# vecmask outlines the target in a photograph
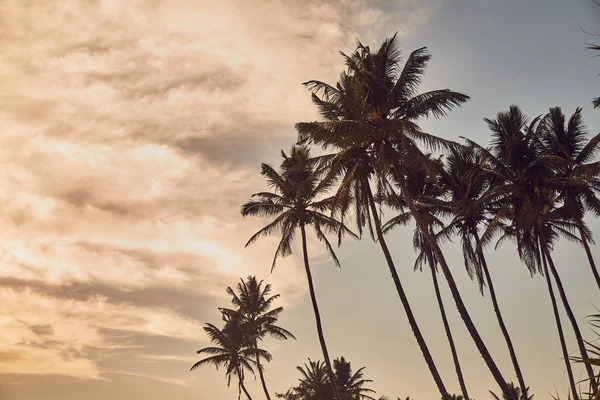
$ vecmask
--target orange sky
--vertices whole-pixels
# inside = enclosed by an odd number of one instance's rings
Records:
[[[448,86],[473,96],[471,104],[445,120],[424,124],[456,139],[466,128],[485,142],[483,118],[522,100],[530,116],[546,111],[548,95],[562,101],[568,113],[578,104],[591,116],[590,99],[597,95],[595,76],[600,67],[589,62],[579,27],[587,22],[585,9],[570,16],[572,44],[586,69],[568,76],[580,76],[581,87],[549,89],[541,95],[525,86],[535,80],[521,75],[517,84],[481,64],[466,71],[476,58],[495,64],[496,54],[470,49],[467,40],[480,40],[485,30],[460,31],[470,19],[456,8],[475,13],[484,28],[483,9],[462,0],[404,0],[395,2],[356,0],[303,1],[283,0],[210,1],[198,0],[0,0],[0,164],[0,399],[91,399],[236,398],[236,389],[226,390],[223,374],[206,368],[189,374],[196,350],[207,344],[201,324],[220,320],[215,306],[226,304],[225,287],[251,273],[272,282],[287,310],[281,322],[300,337],[298,343],[268,343],[276,360],[266,369],[277,392],[296,382],[295,366],[319,355],[300,259],[296,255],[280,262],[273,276],[268,273],[276,239],[268,239],[244,251],[243,244],[262,222],[240,218],[239,206],[252,193],[265,188],[258,173],[260,161],[277,162],[278,151],[294,143],[293,123],[316,118],[309,96],[300,83],[311,78],[334,82],[343,67],[337,50],[351,50],[356,37],[373,45],[397,30],[408,51],[430,43],[434,57],[425,87]],[[378,393],[429,400],[436,392],[419,354],[376,246],[365,239],[340,251],[344,270],[331,269],[317,244],[311,242],[324,317],[334,356],[344,355],[357,366],[364,366]],[[520,268],[509,244],[490,257],[497,266],[516,265],[510,273],[498,271],[498,284],[525,367],[540,399],[556,385],[563,394],[566,384],[543,282]],[[400,243],[394,248],[427,337],[449,381],[454,379],[427,278],[412,272],[411,232],[392,235]],[[495,354],[505,355],[488,303],[466,279],[456,247],[448,250],[472,311]],[[582,265],[579,273],[565,274],[580,319],[600,305],[596,296],[588,295],[585,258],[576,246],[564,244],[557,251],[558,262]],[[451,316],[457,327],[459,347],[463,345],[467,379],[476,398],[483,399],[494,385],[456,316]],[[476,97],[477,91],[500,94],[496,103]],[[518,75],[521,62],[514,61],[503,76]],[[518,44],[507,38],[498,51]],[[561,10],[556,4],[551,14],[559,18]],[[499,364],[510,372],[507,358]]]

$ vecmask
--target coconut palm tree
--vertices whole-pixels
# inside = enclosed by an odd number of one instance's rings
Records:
[[[266,284],[263,288],[263,280],[259,281],[253,276],[249,276],[246,281],[241,279],[237,286],[237,292],[230,287],[227,288],[227,292],[232,298],[231,300],[236,309],[220,308],[220,311],[232,318],[238,319],[243,322],[245,328],[254,339],[254,346],[258,349],[258,340],[262,341],[267,335],[277,339],[284,340],[291,338],[295,339],[294,335],[290,332],[276,324],[280,315],[283,311],[283,307],[279,307],[271,309],[274,301],[279,297],[279,294],[270,296],[271,290],[271,284]],[[263,371],[263,367],[260,361],[259,353],[257,353],[256,364],[258,372],[264,392],[268,400],[271,400],[266,384]]]
[[[441,240],[445,235],[436,235],[435,230],[443,232],[444,224],[440,218],[448,214],[451,209],[446,202],[437,198],[444,194],[436,178],[429,176],[425,170],[413,168],[407,176],[407,189],[411,191],[411,195],[414,201],[415,209],[419,214],[421,219],[426,223],[431,233]],[[465,399],[469,399],[467,390],[455,345],[443,302],[437,277],[437,261],[434,252],[429,244],[424,238],[419,229],[414,230],[413,246],[419,253],[414,268],[422,270],[424,263],[431,272],[434,289],[444,328],[447,337],[460,387]],[[412,219],[411,211],[406,211],[407,206],[402,196],[390,195],[384,200],[385,204],[402,212],[382,226],[385,233],[398,226],[406,226]]]
[[[582,244],[585,250],[594,278],[600,290],[600,275],[594,261],[589,245],[592,240],[590,231],[583,221],[585,211],[590,209],[595,215],[600,215],[600,200],[597,196],[599,189],[600,162],[594,162],[594,158],[600,148],[600,132],[588,141],[588,133],[583,121],[581,108],[577,108],[573,115],[566,121],[565,116],[560,107],[553,107],[543,120],[542,139],[548,154],[559,157],[563,160],[556,170],[557,175],[554,182],[557,186],[560,194],[559,201],[563,203],[561,207],[566,217],[572,219],[577,225]]]
[[[319,181],[320,171],[312,164],[309,149],[304,146],[293,146],[288,157],[282,150],[281,155],[283,159],[279,173],[268,164],[262,163],[262,172],[273,192],[258,192],[242,206],[242,216],[257,216],[274,218],[274,220],[253,235],[245,246],[254,243],[258,238],[280,231],[281,239],[275,254],[272,266],[274,268],[279,257],[284,257],[292,253],[292,243],[297,230],[300,229],[304,264],[320,343],[326,367],[336,400],[341,400],[334,383],[334,377],[324,335],[310,268],[307,246],[306,227],[310,226],[314,229],[317,239],[323,243],[333,259],[334,263],[339,267],[339,261],[326,235],[329,233],[338,235],[338,244],[344,234],[356,237],[343,223],[324,213],[332,208],[333,198],[321,198],[327,191],[331,183],[325,184]]]
[[[496,203],[494,214],[480,240],[481,245],[487,245],[498,231],[503,231],[505,237],[515,237],[517,244],[517,249],[520,257],[533,274],[537,271],[546,272],[543,262],[547,262],[575,334],[582,357],[586,357],[585,347],[577,324],[551,256],[551,248],[560,235],[576,241],[580,239],[571,232],[577,229],[577,224],[565,218],[563,211],[557,208],[559,193],[550,185],[554,178],[556,167],[562,163],[560,158],[546,154],[541,139],[540,117],[536,118],[529,123],[522,111],[516,106],[511,106],[508,112],[500,112],[495,120],[485,119],[492,133],[492,146],[490,152],[472,141],[468,142],[482,152],[489,166],[486,171],[495,177],[496,181],[483,197]],[[560,319],[556,318],[563,354],[566,353]],[[569,361],[567,356],[565,361],[572,389],[574,385]],[[548,287],[551,300],[554,295],[549,281]],[[555,316],[558,317],[558,311],[554,308]],[[593,377],[587,370],[593,384]],[[550,278],[546,273],[546,280]]]
[[[451,149],[446,159],[445,167],[442,171],[441,178],[441,183],[449,198],[450,204],[455,217],[448,227],[457,233],[461,241],[465,266],[471,278],[476,277],[483,295],[483,286],[487,286],[498,323],[504,337],[522,394],[527,389],[511,338],[501,313],[490,271],[480,243],[479,230],[486,222],[488,217],[488,206],[482,197],[485,192],[494,181],[494,177],[482,170],[484,167],[481,154],[472,148],[463,148],[461,149]]]
[[[412,147],[400,152],[396,161],[391,168],[391,175],[393,184],[399,189],[401,194],[405,200],[406,204],[414,219],[419,233],[427,243],[437,262],[447,282],[454,301],[461,317],[470,335],[492,375],[503,392],[508,390],[507,384],[473,322],[461,296],[451,271],[439,244],[435,236],[428,227],[427,220],[417,210],[417,199],[413,198],[409,188],[409,177],[412,171],[420,165],[433,165],[421,162],[415,163],[420,158],[415,155],[419,150]],[[435,171],[440,168],[434,168]]]
[[[327,369],[323,362],[319,361],[313,361],[309,359],[309,363],[303,366],[296,366],[301,375],[298,385],[290,389],[285,393],[276,394],[277,398],[282,398],[286,400],[327,400],[332,398],[332,386]]]
[[[335,372],[336,384],[338,387],[343,400],[374,400],[376,399],[369,394],[375,394],[374,390],[365,387],[365,384],[372,382],[372,380],[366,379],[363,376],[364,367],[359,368],[356,372],[353,373],[350,362],[349,362],[342,356],[341,358],[335,359],[333,365]]]
[[[297,367],[301,374],[298,385],[291,388],[285,393],[277,394],[277,397],[289,400],[328,400],[334,397],[332,393],[332,386],[330,383],[325,364],[320,361],[313,361],[309,359],[309,363]],[[351,364],[343,356],[334,360],[333,365],[335,372],[335,382],[338,389],[343,400],[376,400],[370,395],[376,392],[364,386],[372,381],[364,378],[363,372],[365,368],[360,368],[355,372],[352,371]]]
[[[426,48],[417,49],[411,53],[402,68],[396,36],[384,41],[380,48],[374,52],[359,42],[356,51],[350,55],[343,55],[346,62],[347,71],[342,73],[339,81],[335,86],[319,81],[309,81],[304,84],[312,93],[312,99],[324,120],[296,124],[300,142],[314,144],[327,149],[334,149],[334,154],[320,158],[329,168],[325,182],[338,179],[340,184],[334,199],[338,208],[345,214],[352,206],[360,234],[366,225],[379,243],[413,333],[438,389],[444,398],[447,392],[415,318],[382,232],[380,219],[371,186],[373,182],[378,192],[382,191],[390,163],[390,157],[396,153],[396,149],[414,145],[416,141],[424,142],[433,147],[453,144],[422,131],[416,123],[418,119],[432,115],[438,117],[467,101],[469,97],[448,89],[436,90],[418,94],[418,87],[430,58]]]
[[[532,400],[534,396],[528,394],[528,387],[525,391],[521,391],[520,387],[516,387],[512,382],[508,385],[511,392],[510,395],[503,392],[502,397],[497,396],[494,392],[490,391],[490,393],[494,400],[507,400],[511,398],[516,398],[519,400]]]
[[[248,400],[252,400],[244,384],[245,370],[254,374],[255,360],[257,357],[269,361],[271,360],[271,355],[267,351],[258,348],[254,346],[254,337],[248,334],[240,320],[226,318],[228,319],[223,329],[219,329],[214,324],[206,323],[204,329],[214,346],[206,347],[197,351],[198,354],[205,354],[209,356],[197,362],[191,367],[190,372],[203,365],[213,365],[218,369],[224,366],[226,374],[228,388],[232,377],[237,377],[239,389],[243,391]]]

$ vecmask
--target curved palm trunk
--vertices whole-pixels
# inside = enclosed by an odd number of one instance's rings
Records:
[[[510,336],[503,319],[497,300],[495,291],[487,263],[483,254],[483,250],[479,246],[479,236],[475,231],[474,236],[476,242],[478,255],[483,268],[494,310],[501,330],[508,348],[511,359],[519,384],[522,393],[527,393],[527,387],[525,384],[523,377]]]
[[[252,400],[251,396],[250,395],[244,385],[243,380],[240,381],[240,386],[246,396],[248,400]]]
[[[306,236],[304,224],[301,224],[300,228],[301,230],[303,254],[304,261],[311,299],[315,317],[319,340],[323,354],[329,380],[336,400],[341,400],[341,398],[337,387],[326,344],[323,332],[320,315],[318,308],[309,262],[306,241]]]
[[[561,299],[569,320],[572,326],[582,358],[588,358],[587,350],[576,320],[565,293],[560,277],[556,269],[552,258],[548,249],[544,247],[543,251],[545,252],[548,263],[558,289]],[[590,380],[590,384],[594,392],[597,390],[597,386],[592,368],[590,364],[584,362],[588,376]]]
[[[503,393],[506,393],[512,396],[506,381],[499,370],[481,337],[470,316],[465,306],[461,296],[442,251],[434,237],[429,232],[426,225],[422,220],[415,209],[413,201],[409,194],[404,181],[400,179],[402,190],[409,208],[414,218],[419,230],[434,251],[447,282],[460,315],[463,320],[468,331],[486,364]],[[508,400],[519,400],[511,398]]]
[[[267,400],[271,400],[270,395],[267,388],[266,383],[262,369],[262,366],[260,362],[260,358],[258,353],[257,351],[256,359],[257,367],[262,387],[266,396]],[[257,342],[256,339],[254,345],[255,349],[259,349],[258,348]]]
[[[441,395],[442,399],[446,399],[449,396],[446,390],[435,364],[416,321],[409,302],[402,285],[391,256],[383,235],[377,209],[370,189],[367,184],[366,190],[369,198],[369,204],[373,218],[378,241],[383,252],[395,285],[397,291],[408,319],[409,323],[425,360]]]
[[[567,347],[561,322],[556,299],[554,294],[546,260],[546,254],[542,250],[542,259],[544,272],[551,301],[556,324],[562,351],[571,390],[573,396],[573,400],[579,400],[571,366]]]
[[[582,243],[586,252],[587,257],[593,274],[596,282],[600,290],[600,275],[594,261],[589,244],[582,231],[581,225],[580,228],[579,226]]]
[[[437,274],[433,265],[430,265],[430,269],[432,274],[432,278],[434,285],[435,292],[443,323],[444,327],[448,340],[452,356],[454,363],[457,376],[462,393],[465,400],[469,400],[469,398],[466,387],[458,357],[455,345],[445,311],[441,295],[437,278]]]

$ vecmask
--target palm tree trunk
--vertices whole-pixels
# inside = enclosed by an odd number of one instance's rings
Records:
[[[260,358],[258,353],[257,351],[256,357],[256,361],[259,375],[262,386],[263,389],[266,396],[267,400],[271,400],[270,395],[267,388],[264,376],[262,369],[262,366],[260,362]],[[256,339],[254,345],[255,349],[259,349],[258,348],[257,342]]]
[[[581,355],[582,358],[588,358],[587,351],[585,347],[585,343],[583,339],[576,320],[565,293],[560,277],[556,269],[552,258],[548,249],[544,248],[543,250],[546,254],[549,266],[557,286],[561,299],[569,320],[572,326]],[[585,367],[590,380],[590,384],[595,393],[597,386],[591,365],[585,362]]]
[[[448,340],[452,356],[454,363],[457,376],[462,393],[465,400],[469,400],[469,398],[466,387],[458,357],[455,345],[445,311],[440,291],[436,273],[434,265],[430,265],[435,292],[443,323],[444,327]]]
[[[243,380],[240,380],[240,386],[242,389],[248,400],[252,400],[252,399],[250,395],[244,385]]]
[[[487,263],[484,256],[483,251],[480,247],[479,235],[475,231],[474,236],[476,242],[478,255],[484,272],[493,306],[498,322],[508,348],[511,359],[519,384],[522,393],[526,393],[527,389],[516,355],[514,347],[508,331],[502,317],[496,296],[495,290],[493,284]]]
[[[414,204],[403,179],[398,179],[401,185],[401,188],[406,200],[407,204],[420,232],[427,241],[433,250],[445,277],[458,310],[474,342],[486,364],[503,393],[506,393],[512,397],[510,390],[505,380],[494,361],[472,320],[465,306],[461,296],[442,251],[434,237],[430,233],[415,209]],[[519,400],[510,398],[509,400]]]
[[[449,396],[446,390],[442,380],[417,323],[397,272],[383,235],[377,209],[370,189],[367,183],[366,190],[369,200],[369,204],[373,218],[378,241],[383,252],[395,285],[397,291],[408,319],[409,323],[425,360],[441,395],[442,399],[446,399]]]
[[[341,400],[341,398],[336,383],[335,376],[333,372],[324,336],[318,307],[309,263],[306,240],[306,236],[304,224],[300,225],[302,239],[302,243],[304,263],[308,282],[311,299],[315,317],[318,335],[319,340],[323,354],[329,380],[333,390],[334,396],[336,400]]]
[[[544,272],[551,301],[560,342],[563,356],[571,389],[573,400],[579,400],[571,366],[567,347],[561,322],[556,299],[554,294],[546,260],[546,255],[544,251],[542,251],[542,260]]]
[[[587,257],[595,279],[598,286],[600,289],[600,275],[594,261],[589,244],[583,233],[583,229],[581,227],[581,222],[579,225],[580,232],[582,243],[586,252]]]

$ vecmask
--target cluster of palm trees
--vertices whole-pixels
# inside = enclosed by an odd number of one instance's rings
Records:
[[[273,262],[292,253],[292,243],[299,229],[305,268],[327,379],[331,387],[330,399],[342,400],[326,345],[310,268],[306,237],[309,226],[331,255],[335,264],[340,265],[327,235],[337,236],[338,247],[344,236],[362,237],[365,229],[381,249],[409,324],[442,399],[450,397],[422,333],[389,250],[386,233],[395,228],[412,224],[415,228],[413,244],[418,253],[415,268],[430,268],[435,293],[463,397],[469,399],[467,387],[439,289],[438,272],[442,274],[465,326],[502,394],[508,400],[528,399],[528,387],[507,327],[504,322],[484,250],[495,242],[496,247],[507,239],[515,242],[519,257],[532,274],[540,273],[546,280],[573,400],[581,399],[572,370],[564,327],[559,314],[559,300],[564,309],[581,358],[590,359],[552,254],[553,247],[561,237],[581,244],[587,254],[592,274],[600,290],[600,277],[591,252],[592,234],[583,219],[587,212],[600,214],[600,163],[594,160],[600,145],[600,134],[589,139],[580,108],[568,120],[559,107],[551,108],[547,114],[529,120],[517,105],[499,113],[495,119],[485,119],[490,131],[490,145],[484,146],[466,138],[462,144],[422,131],[417,122],[430,116],[440,117],[469,100],[469,96],[447,89],[419,93],[418,89],[431,56],[425,47],[413,51],[402,66],[396,35],[374,50],[359,42],[356,51],[344,57],[346,68],[335,85],[313,80],[305,83],[321,116],[320,121],[297,123],[298,140],[287,155],[283,150],[279,171],[265,163],[261,172],[271,190],[257,193],[242,206],[242,215],[270,218],[270,222],[249,239],[247,246],[262,236],[278,233],[281,237]],[[453,237],[460,238],[467,273],[477,282],[482,293],[489,293],[518,385],[513,385],[500,370],[472,320],[441,247],[442,242]],[[590,364],[585,364],[590,393],[598,393],[598,383]],[[382,221],[383,208],[396,210],[398,214],[387,222]],[[310,145],[323,149],[326,155],[311,156]],[[259,360],[256,346],[247,355]],[[349,228],[349,220],[354,218],[354,228]]]
[[[320,361],[313,361],[309,359],[308,364],[296,367],[301,374],[298,385],[289,389],[288,392],[277,394],[277,397],[286,400],[313,400],[332,399],[334,395],[328,373],[324,363]],[[376,400],[372,396],[376,391],[365,387],[366,384],[373,381],[363,377],[364,366],[355,372],[352,371],[351,364],[343,357],[333,360],[334,380],[339,394],[343,400]]]
[[[224,367],[226,372],[228,387],[233,376],[237,379],[239,392],[243,391],[248,399],[253,400],[244,383],[246,371],[253,374],[257,371],[267,400],[271,400],[264,376],[261,360],[269,362],[272,358],[271,354],[266,350],[259,348],[259,344],[268,336],[280,340],[295,339],[294,334],[276,324],[284,307],[272,307],[279,294],[271,295],[271,284],[263,285],[263,281],[258,281],[253,275],[237,284],[236,291],[229,286],[226,291],[231,297],[231,301],[234,308],[219,308],[224,324],[223,328],[219,328],[212,324],[207,323],[204,328],[213,345],[196,351],[200,354],[209,355],[191,366],[191,371],[203,365],[212,365],[217,368]]]

